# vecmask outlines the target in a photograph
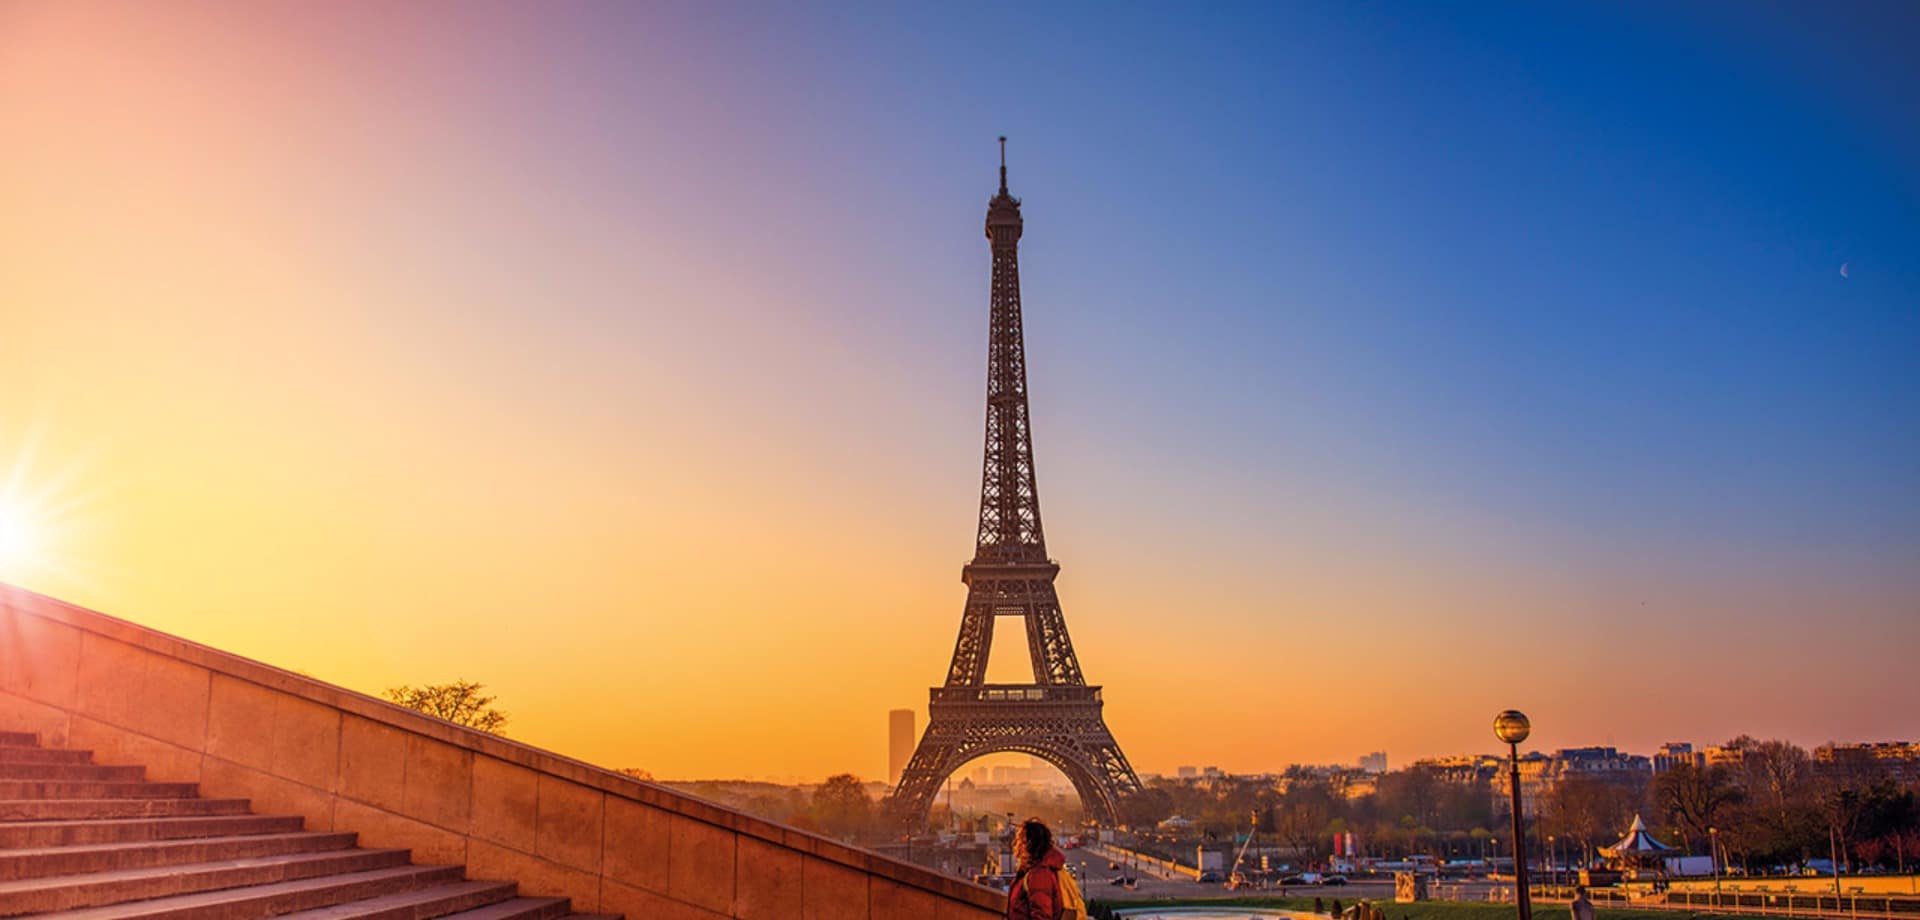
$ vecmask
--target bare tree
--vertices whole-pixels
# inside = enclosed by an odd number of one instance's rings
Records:
[[[497,697],[481,695],[483,684],[457,679],[454,683],[417,687],[404,685],[387,689],[384,695],[392,702],[437,718],[501,736],[509,715],[491,706]]]
[[[1544,810],[1548,825],[1570,842],[1578,840],[1583,855],[1624,829],[1627,823],[1633,797],[1629,791],[1617,784],[1585,776],[1572,776],[1557,781],[1548,795]]]
[[[1719,764],[1698,767],[1689,763],[1682,763],[1661,773],[1652,783],[1653,803],[1658,814],[1682,829],[1689,845],[1709,839],[1711,830],[1725,823],[1730,809],[1742,800],[1743,794],[1731,771]]]
[[[1290,847],[1297,859],[1313,860],[1320,836],[1326,829],[1332,817],[1333,807],[1331,793],[1323,784],[1294,782],[1290,786],[1274,813],[1275,834]]]

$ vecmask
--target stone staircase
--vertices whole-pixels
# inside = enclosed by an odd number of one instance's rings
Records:
[[[417,920],[444,917],[466,920],[537,920],[573,916],[568,899],[519,897],[515,881],[466,881],[463,866],[414,866],[408,850],[359,848],[353,832],[306,832],[302,818],[252,814],[247,800],[199,798],[197,784],[146,782],[144,766],[96,766],[89,751],[42,748],[34,735],[0,731],[0,917],[49,914],[65,918],[207,918],[221,920],[287,916],[304,920]]]

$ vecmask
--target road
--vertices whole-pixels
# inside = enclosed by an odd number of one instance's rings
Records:
[[[1174,897],[1189,898],[1221,898],[1254,895],[1282,895],[1279,889],[1230,891],[1221,883],[1199,883],[1184,877],[1169,880],[1154,877],[1145,872],[1139,873],[1137,887],[1130,889],[1109,883],[1121,872],[1109,868],[1109,859],[1080,848],[1066,851],[1069,865],[1081,883],[1087,898],[1108,901],[1139,900]],[[1290,896],[1337,898],[1349,903],[1362,898],[1391,900],[1394,892],[1391,879],[1358,881],[1342,886],[1289,886],[1283,894]]]

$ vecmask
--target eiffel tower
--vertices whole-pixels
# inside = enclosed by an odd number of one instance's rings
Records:
[[[969,593],[945,686],[930,689],[929,723],[888,804],[903,823],[922,823],[944,780],[966,762],[991,753],[1022,752],[1055,765],[1073,783],[1086,810],[1100,823],[1116,824],[1122,800],[1141,790],[1140,782],[1104,722],[1100,687],[1086,685],[1053,584],[1060,568],[1046,553],[1035,481],[1022,326],[1017,250],[1023,227],[1019,200],[1008,194],[1003,136],[998,194],[989,201],[985,225],[992,261],[985,454],[976,556],[961,572]],[[997,620],[1017,617],[1023,621],[1034,676],[1031,684],[987,684],[986,669]]]

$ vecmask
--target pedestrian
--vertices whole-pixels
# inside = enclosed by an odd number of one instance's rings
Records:
[[[1595,920],[1595,908],[1588,896],[1586,886],[1577,886],[1574,899],[1570,905],[1572,920]]]
[[[1014,837],[1013,855],[1018,874],[1008,890],[1007,920],[1060,920],[1062,909],[1060,873],[1065,864],[1064,853],[1053,846],[1052,834],[1046,825],[1037,818],[1029,818],[1020,827]]]

